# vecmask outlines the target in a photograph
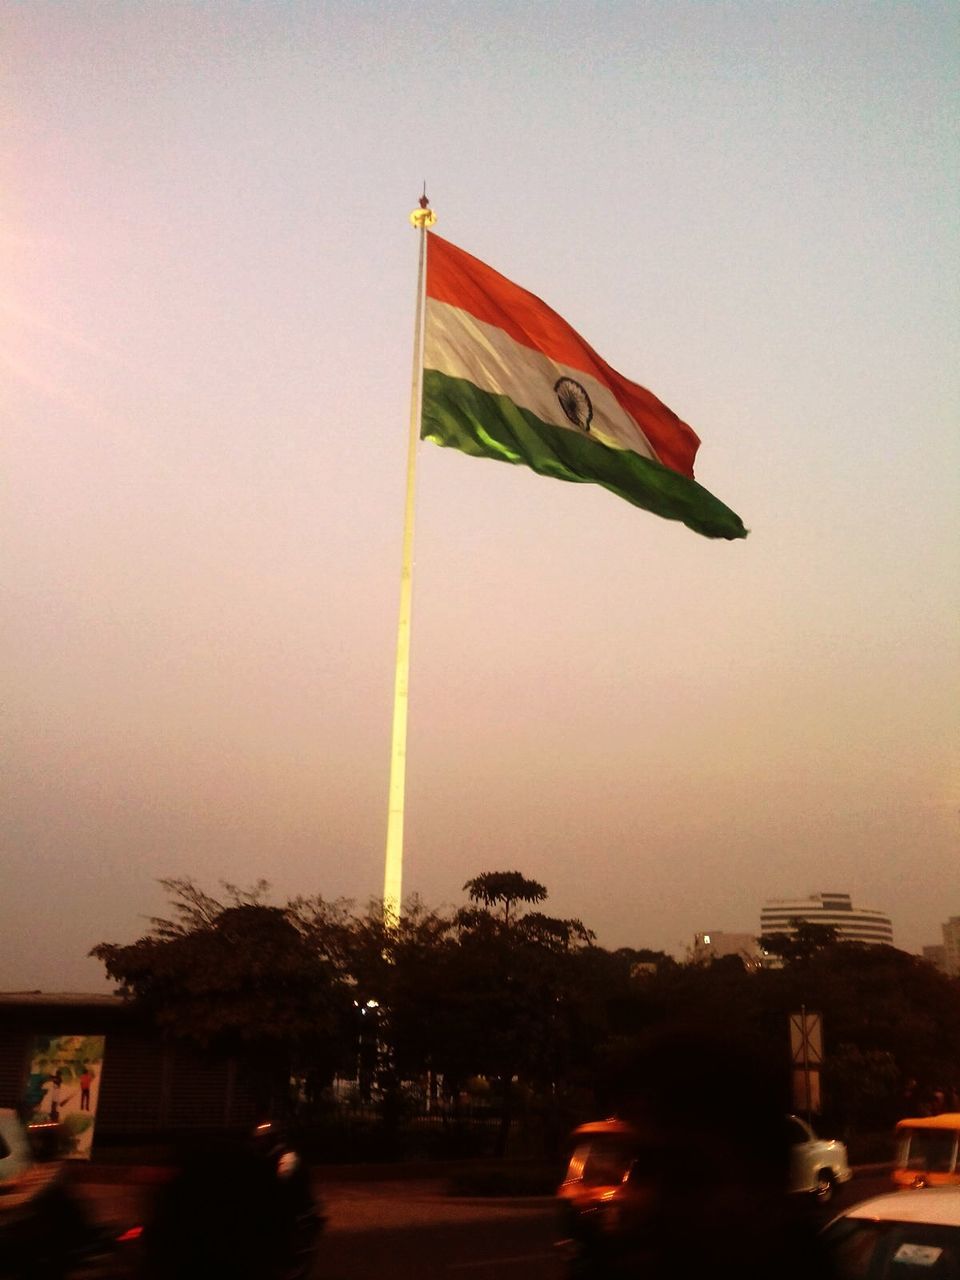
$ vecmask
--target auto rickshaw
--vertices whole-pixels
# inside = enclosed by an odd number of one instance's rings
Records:
[[[960,1113],[944,1113],[932,1116],[902,1119],[896,1124],[897,1152],[892,1176],[895,1186],[902,1188],[915,1188],[960,1184],[960,1166],[958,1162],[958,1144],[960,1140]]]
[[[557,1191],[565,1237],[557,1243],[569,1267],[570,1277],[591,1276],[605,1269],[617,1259],[625,1244],[624,1202],[629,1198],[629,1180],[639,1148],[639,1136],[633,1126],[613,1117],[580,1125],[572,1134],[572,1150],[564,1179]]]

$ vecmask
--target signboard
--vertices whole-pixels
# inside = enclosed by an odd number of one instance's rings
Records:
[[[823,1057],[822,1016],[818,1013],[804,1011],[790,1015],[790,1033],[792,1061],[795,1065],[808,1066],[822,1066]]]
[[[821,1109],[820,1068],[823,1062],[823,1044],[822,1017],[820,1013],[809,1012],[803,1006],[800,1012],[789,1015],[790,1044],[792,1065],[792,1090],[794,1111],[806,1114],[808,1122],[812,1113],[819,1113]]]
[[[28,1121],[53,1122],[60,1124],[68,1147],[67,1158],[90,1159],[104,1055],[105,1036],[40,1036],[36,1038],[29,1068],[24,1098]]]
[[[820,1071],[816,1068],[806,1069],[794,1067],[792,1071],[792,1088],[793,1110],[797,1113],[821,1113],[821,1105]]]

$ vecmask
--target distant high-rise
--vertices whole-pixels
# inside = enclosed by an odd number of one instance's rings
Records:
[[[950,976],[960,976],[960,916],[952,916],[942,927],[944,954],[944,969]]]
[[[761,911],[761,934],[782,933],[790,935],[796,932],[793,921],[800,920],[806,923],[829,926],[835,928],[840,940],[893,945],[893,932],[890,918],[876,908],[854,905],[848,893],[820,893],[801,898],[767,900]],[[958,918],[957,940],[960,945],[960,918]]]
[[[934,945],[925,945],[922,949],[922,956],[924,960],[944,973],[948,973],[946,952],[946,948],[941,944]]]

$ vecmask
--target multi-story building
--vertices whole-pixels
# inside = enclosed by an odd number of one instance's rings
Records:
[[[806,923],[834,927],[840,940],[893,945],[893,933],[891,919],[877,908],[853,905],[849,893],[819,893],[802,898],[768,900],[761,909],[761,934],[784,933],[789,935],[797,932],[792,921],[801,920]],[[958,943],[960,943],[960,917],[958,919]]]
[[[759,968],[760,962],[760,949],[755,935],[748,933],[736,933],[720,931],[696,933],[691,951],[691,959],[697,963],[708,963],[715,959],[733,955],[739,957],[747,969]]]
[[[934,945],[925,945],[922,949],[922,958],[927,962],[944,973],[948,973],[946,949],[942,944],[936,944]]]
[[[960,976],[960,916],[952,916],[942,927],[945,971],[952,976]]]

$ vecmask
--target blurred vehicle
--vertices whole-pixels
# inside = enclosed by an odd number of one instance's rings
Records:
[[[311,1190],[308,1169],[274,1124],[265,1123],[242,1135],[205,1135],[183,1143],[171,1178],[160,1190],[142,1235],[143,1273],[149,1280],[189,1280],[221,1276],[234,1280],[303,1280],[312,1271],[325,1218]]]
[[[850,1180],[852,1176],[845,1144],[838,1140],[820,1139],[810,1125],[796,1115],[787,1115],[786,1120],[788,1139],[790,1145],[789,1192],[800,1195],[809,1194],[818,1204],[827,1204],[832,1199],[837,1186]]]
[[[960,1187],[945,1187],[931,1190],[901,1190],[867,1200],[848,1209],[824,1228],[821,1239],[830,1275],[837,1280],[960,1280]]]
[[[16,1110],[0,1107],[0,1279],[5,1280],[56,1280],[69,1275],[113,1275],[126,1273],[125,1242],[136,1238],[136,1229],[111,1229],[94,1223],[74,1191],[65,1162],[59,1158],[61,1143],[57,1124],[25,1125]]]
[[[26,1128],[15,1110],[8,1108],[0,1108],[0,1185],[7,1189],[27,1172],[35,1162],[33,1152]]]
[[[632,1125],[615,1118],[581,1124],[573,1133],[573,1146],[564,1179],[557,1191],[559,1201],[563,1234],[558,1246],[575,1273],[588,1274],[591,1267],[616,1252],[624,1227],[624,1201],[627,1195],[626,1187],[639,1150],[639,1135]]]
[[[958,1140],[960,1136],[960,1113],[944,1113],[935,1116],[901,1119],[896,1126],[897,1152],[892,1176],[895,1185],[901,1187],[918,1188],[960,1184],[960,1169],[958,1165]]]
[[[574,1276],[602,1274],[622,1262],[627,1270],[634,1245],[647,1226],[652,1183],[666,1182],[680,1199],[702,1195],[703,1177],[709,1167],[708,1152],[686,1149],[687,1140],[653,1149],[632,1124],[616,1117],[581,1125],[572,1133],[572,1150],[563,1182],[557,1190],[563,1236],[557,1243]],[[837,1186],[853,1177],[843,1142],[820,1139],[806,1123],[795,1116],[785,1116],[785,1140],[789,1147],[784,1201],[808,1199],[818,1205],[828,1202]],[[721,1188],[727,1170],[721,1161],[707,1176]]]

